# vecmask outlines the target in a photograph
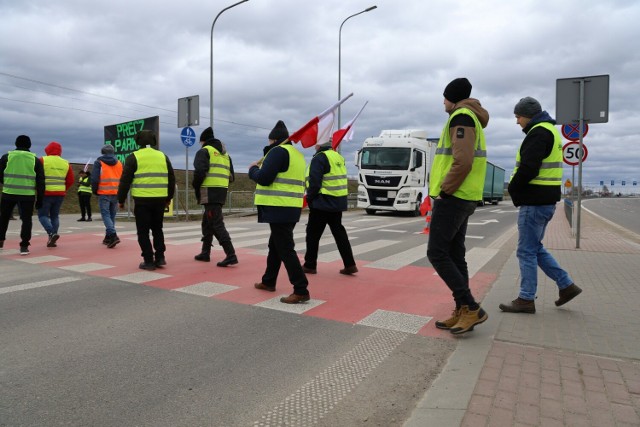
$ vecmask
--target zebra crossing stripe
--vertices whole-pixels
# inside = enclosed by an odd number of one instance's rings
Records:
[[[0,288],[0,294],[10,293],[13,292],[32,289],[54,285],[73,282],[81,280],[81,277],[59,277],[61,278],[52,279],[43,281],[11,286],[10,287]]]
[[[390,240],[378,240],[354,246],[352,246],[352,249],[354,256],[360,255],[364,253],[387,247],[392,245],[398,243],[398,241]],[[325,262],[331,262],[336,261],[342,259],[338,250],[335,250],[327,253],[322,254],[318,257],[318,261]]]
[[[382,269],[395,271],[412,263],[420,260],[426,258],[426,245],[425,243],[407,250],[378,260],[365,265],[365,267]]]

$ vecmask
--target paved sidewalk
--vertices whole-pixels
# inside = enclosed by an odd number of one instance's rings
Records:
[[[545,245],[584,292],[571,302],[560,308],[553,305],[558,293],[556,285],[541,272],[535,315],[501,313],[497,305],[517,297],[519,272],[516,254],[511,255],[498,279],[482,303],[491,318],[473,332],[462,338],[444,370],[421,401],[405,426],[409,427],[426,426],[640,426],[640,236],[610,224],[583,208],[580,249],[576,249],[576,239],[572,236],[562,205],[558,203],[558,209],[547,230]],[[515,249],[515,239],[507,243]]]

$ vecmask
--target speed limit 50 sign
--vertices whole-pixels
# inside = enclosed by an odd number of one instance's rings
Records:
[[[588,151],[586,145],[582,144],[582,150],[580,150],[580,146],[579,142],[572,141],[568,143],[563,146],[563,162],[569,165],[574,166],[579,164],[581,158],[583,163],[587,159]]]

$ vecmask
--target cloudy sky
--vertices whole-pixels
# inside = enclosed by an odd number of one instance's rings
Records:
[[[342,107],[342,124],[349,120],[366,101],[370,101],[356,125],[355,139],[342,147],[349,164],[364,139],[386,129],[425,129],[430,137],[438,137],[446,118],[442,102],[442,90],[451,79],[466,76],[473,84],[472,97],[479,99],[491,116],[486,132],[489,160],[511,171],[517,149],[524,135],[514,121],[513,106],[523,96],[534,96],[553,117],[556,112],[556,79],[609,74],[609,123],[592,125],[584,141],[589,153],[583,167],[584,185],[615,182],[618,190],[622,181],[640,180],[640,109],[638,103],[640,68],[640,3],[636,0],[522,0],[510,2],[502,0],[319,0],[251,0],[223,13],[216,23],[213,40],[214,86],[214,128],[216,136],[227,144],[237,170],[244,173],[250,163],[260,158],[269,132],[278,119],[283,119],[292,133],[338,99],[338,48],[340,23],[349,16],[375,4],[378,8],[348,20],[342,30],[341,93],[355,93]],[[104,126],[159,115],[161,145],[178,169],[185,169],[185,151],[177,124],[177,99],[193,95],[200,96],[200,126],[194,128],[198,135],[209,124],[210,32],[214,17],[233,1],[41,0],[0,0],[0,148],[3,153],[13,148],[17,134],[30,135],[37,155],[53,139],[63,144],[63,157],[73,162],[85,162],[98,153],[103,140]],[[572,178],[572,167],[565,166],[565,177]],[[188,149],[191,162],[196,148]],[[352,165],[350,175],[358,172]]]

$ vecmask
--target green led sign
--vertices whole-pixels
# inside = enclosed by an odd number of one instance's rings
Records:
[[[158,148],[159,146],[159,116],[149,117],[149,118],[133,120],[128,122],[105,126],[104,129],[104,143],[112,145],[115,150],[115,154],[119,161],[123,163],[128,155],[134,152],[139,148],[133,137],[141,130],[150,130],[155,132],[158,137]]]

